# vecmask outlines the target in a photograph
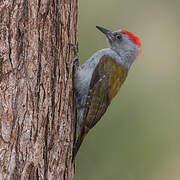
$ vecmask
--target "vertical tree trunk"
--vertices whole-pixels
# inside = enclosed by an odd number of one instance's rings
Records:
[[[77,44],[77,0],[2,0],[0,3],[0,179],[25,180],[44,179],[51,180],[72,180],[74,175],[74,166],[71,161],[74,135],[74,126],[75,116],[73,102],[72,80],[74,51],[69,43]]]

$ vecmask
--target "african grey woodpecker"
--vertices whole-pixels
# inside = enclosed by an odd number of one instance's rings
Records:
[[[74,158],[84,138],[88,132],[101,118],[106,111],[112,100],[115,96],[119,90],[126,78],[129,70],[131,66],[137,57],[141,52],[141,42],[139,38],[134,34],[126,30],[119,30],[112,32],[102,27],[96,26],[101,32],[105,34],[110,47],[110,48],[103,49],[98,51],[89,58],[82,66],[78,66],[75,74],[74,81],[74,85],[76,93],[77,121],[77,130],[78,138],[75,144],[73,152],[73,158]]]

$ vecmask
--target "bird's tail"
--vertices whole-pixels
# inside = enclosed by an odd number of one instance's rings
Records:
[[[77,140],[73,149],[73,161],[74,159],[75,158],[80,147],[83,141],[89,130],[89,128],[86,128],[86,130],[85,128],[79,136]]]

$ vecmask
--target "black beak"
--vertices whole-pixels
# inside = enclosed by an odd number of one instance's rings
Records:
[[[108,40],[112,41],[113,37],[113,36],[112,32],[102,27],[98,26],[95,27],[101,31],[101,32],[105,34],[108,39]]]

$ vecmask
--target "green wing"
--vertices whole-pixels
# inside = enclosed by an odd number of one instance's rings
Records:
[[[106,111],[108,107],[112,100],[119,90],[121,86],[125,80],[128,72],[128,69],[119,64],[109,56],[104,55],[94,70],[90,84],[89,91],[83,117],[84,127],[90,129],[98,122]]]
[[[106,111],[108,107],[112,100],[119,90],[121,86],[125,80],[128,72],[128,69],[125,68],[110,57],[108,56],[103,56],[100,60],[93,73],[90,85],[87,99],[83,116],[83,121],[82,130],[79,136],[73,149],[73,159],[74,159],[82,143],[84,138],[88,132],[101,118]]]

